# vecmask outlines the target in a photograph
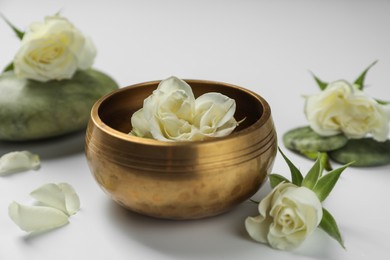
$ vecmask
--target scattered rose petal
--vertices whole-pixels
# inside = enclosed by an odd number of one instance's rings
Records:
[[[39,202],[43,204],[45,206],[52,207],[62,211],[67,214],[66,206],[65,197],[59,186],[53,183],[47,183],[49,184],[45,184],[31,192],[30,195]]]
[[[78,196],[74,189],[70,184],[66,183],[59,183],[58,185],[62,191],[65,197],[65,203],[67,211],[69,215],[73,215],[79,211],[80,207],[80,201]]]
[[[9,206],[9,217],[23,230],[29,232],[39,232],[62,226],[68,223],[68,218],[76,213],[80,208],[80,200],[73,187],[67,183],[61,183],[57,184],[49,183],[41,186],[30,193],[30,194],[38,203],[38,205],[30,206],[22,205],[16,202],[11,203]]]
[[[23,230],[27,232],[40,232],[55,228],[60,227],[68,223],[68,216],[61,211],[57,209],[49,207],[43,206],[30,206],[22,205],[16,202],[12,202],[9,206],[8,211],[10,217],[14,222],[17,225]]]
[[[39,169],[40,165],[40,161],[39,156],[28,151],[14,151],[16,152],[11,152],[3,155],[0,159],[0,175],[4,175],[19,172],[28,170],[32,169],[35,170]]]
[[[49,183],[43,185],[30,193],[30,195],[34,198],[39,202],[46,206],[52,207],[62,211],[70,216],[74,214],[78,211],[80,207],[80,203],[79,198],[72,186],[66,183],[55,184],[53,183]]]

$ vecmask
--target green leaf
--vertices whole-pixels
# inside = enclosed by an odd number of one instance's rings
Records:
[[[300,153],[305,157],[311,160],[315,160],[314,161],[316,160],[318,156],[318,152],[310,151],[299,151],[299,153]]]
[[[278,147],[279,151],[288,165],[291,173],[292,183],[298,186],[302,186],[301,185],[303,178],[302,174],[301,173],[297,168],[284,154],[280,148],[279,149]]]
[[[328,171],[332,171],[333,169],[331,164],[330,161],[329,157],[327,153],[323,153],[325,154],[321,157],[322,162],[321,163],[323,167],[324,170]]]
[[[3,70],[3,72],[12,71],[14,69],[14,65],[13,62],[9,63]]]
[[[321,80],[316,76],[315,75],[314,73],[311,73],[317,84],[321,90],[325,90],[328,85],[328,83]]]
[[[378,104],[382,105],[386,105],[390,104],[390,102],[388,101],[381,100],[377,99],[375,99]]]
[[[323,165],[325,170],[328,171],[332,171],[333,169],[332,164],[330,162],[329,156],[327,152],[326,155],[326,156],[321,159],[323,160],[322,165]]]
[[[54,15],[55,16],[60,16],[62,11],[61,9],[57,11]]]
[[[24,32],[20,30],[11,23],[4,15],[0,13],[0,15],[4,21],[8,24],[15,33],[20,40],[22,40],[23,36],[24,36]]]
[[[354,84],[358,85],[358,89],[363,90],[364,86],[364,82],[366,75],[370,68],[374,66],[378,61],[375,61],[367,67],[355,81]]]
[[[320,178],[317,183],[313,190],[316,194],[321,202],[325,200],[332,190],[337,182],[342,172],[349,166],[354,162],[351,162],[339,168],[333,170],[328,173]]]
[[[269,179],[271,188],[273,188],[277,186],[279,184],[283,182],[291,183],[290,182],[288,179],[281,175],[277,174],[271,174],[270,176],[269,174]]]
[[[311,189],[316,186],[317,183],[322,174],[324,168],[322,164],[323,163],[323,159],[322,158],[324,155],[324,153],[318,153],[317,155],[317,159],[316,161],[312,167],[306,175],[302,182],[302,186],[304,186],[310,189]]]
[[[323,209],[323,216],[321,221],[319,225],[319,227],[325,231],[326,233],[337,241],[338,241],[341,246],[345,249],[345,246],[340,232],[336,222],[333,216],[324,208]]]

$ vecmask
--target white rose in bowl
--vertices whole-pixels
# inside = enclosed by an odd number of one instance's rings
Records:
[[[248,217],[245,222],[245,226],[248,233],[254,240],[263,243],[268,243],[274,248],[285,250],[290,250],[295,248],[301,244],[315,229],[319,224],[323,215],[321,202],[313,191],[305,187],[299,187],[290,183],[281,183],[272,190],[259,204],[259,211],[260,215],[255,217]]]
[[[36,22],[31,24],[29,29],[23,37],[21,46],[14,59],[14,71],[17,76],[24,78],[45,82],[51,80],[55,80],[70,79],[78,69],[83,70],[91,67],[96,55],[96,50],[91,40],[85,36],[65,18],[58,16],[45,17],[44,22]]]
[[[341,80],[330,83],[326,89],[317,94],[306,97],[305,112],[306,117],[312,129],[320,135],[325,136],[330,136],[342,133],[349,138],[361,138],[370,133],[376,141],[384,141],[388,138],[390,115],[390,105],[382,105],[355,86]]]
[[[165,141],[198,141],[213,137],[220,137],[230,134],[238,124],[234,118],[235,108],[235,100],[218,93],[207,93],[195,99],[194,95],[190,86],[184,81],[176,77],[170,77],[160,83],[157,89],[149,97],[144,100],[143,108],[134,113],[131,119],[132,127],[131,135]]]

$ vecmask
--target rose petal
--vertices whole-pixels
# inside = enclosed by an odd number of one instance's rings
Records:
[[[73,215],[78,211],[80,207],[80,203],[79,198],[72,186],[66,183],[54,184],[55,183],[50,183],[42,186],[31,192],[30,195],[34,198],[39,202],[46,206],[52,207],[62,211],[69,215]]]
[[[79,61],[78,67],[79,69],[84,70],[89,68],[92,67],[94,60],[96,56],[97,51],[95,46],[91,38],[87,37],[85,37],[84,45],[79,57],[78,58],[78,63]]]
[[[237,127],[239,123],[233,118],[231,119],[223,125],[222,126],[217,128],[216,132],[214,133],[213,137],[221,137],[226,136],[232,133],[236,127]]]
[[[16,152],[11,152],[3,155],[0,159],[0,175],[2,175],[14,173],[28,170],[32,169],[35,170],[39,169],[40,165],[40,161],[39,156],[28,151],[14,151]]]
[[[65,196],[66,208],[69,215],[73,215],[79,211],[80,207],[80,201],[78,196],[74,189],[70,184],[66,183],[59,183],[58,185],[62,191]]]
[[[194,123],[200,130],[205,136],[212,137],[220,137],[225,136],[231,133],[235,128],[238,124],[234,117],[236,105],[234,100],[226,96],[219,93],[211,92],[202,95],[196,99],[196,112],[194,120]]]
[[[161,124],[162,123],[163,127],[162,131],[161,131],[163,135],[161,135],[157,132],[153,134],[155,139],[159,140],[168,141],[183,141],[188,140],[195,141],[201,136],[197,135],[198,131],[194,126],[189,124],[187,121],[178,119],[173,115],[168,115],[160,119]]]
[[[68,223],[68,216],[61,211],[54,208],[42,206],[28,206],[22,205],[16,202],[12,202],[9,206],[8,211],[10,217],[16,225],[17,225],[23,230],[27,232],[39,232],[55,228],[60,227]]]
[[[195,101],[184,92],[186,91],[178,90],[173,92],[168,95],[162,96],[157,108],[156,115],[160,116],[166,113],[175,114],[177,118],[185,120],[191,122],[193,117],[195,106]]]
[[[161,81],[156,91],[160,91],[164,93],[169,95],[174,92],[180,90],[185,92],[186,96],[188,96],[191,100],[195,100],[194,95],[190,86],[184,81],[174,76],[173,76]]]
[[[31,192],[30,195],[39,202],[46,206],[52,207],[62,211],[67,214],[66,204],[65,197],[62,191],[59,186],[53,183],[48,183],[50,184],[45,184]]]
[[[198,97],[195,102],[196,106],[196,114],[201,113],[205,110],[209,110],[206,117],[202,116],[201,120],[212,121],[216,119],[216,123],[215,127],[221,127],[226,123],[233,118],[236,108],[236,104],[234,100],[222,94],[213,92],[209,92]],[[202,121],[200,124],[203,125]]]
[[[263,216],[259,215],[260,216],[246,218],[245,223],[245,227],[250,237],[256,241],[263,243],[267,243],[267,235],[269,231],[269,227],[272,222],[272,218],[264,218]]]
[[[131,123],[133,128],[130,133],[130,134],[135,136],[148,138],[152,138],[152,136],[150,132],[150,128],[149,123],[145,118],[142,107],[141,109],[137,111],[132,115],[131,119]]]

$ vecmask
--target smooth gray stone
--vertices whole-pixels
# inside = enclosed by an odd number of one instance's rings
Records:
[[[308,126],[293,129],[284,134],[283,138],[283,142],[285,146],[289,149],[299,152],[325,152],[337,149],[343,147],[347,143],[348,139],[342,134],[328,137],[321,136],[316,133]]]
[[[364,138],[362,139],[353,139],[349,140],[345,146],[339,149],[329,152],[329,156],[335,161],[344,164],[354,161],[354,164],[351,166],[360,167],[377,166],[390,164],[390,140],[383,142],[378,142],[370,138]]]
[[[12,71],[4,73],[0,75],[0,140],[17,141],[33,140],[57,136],[81,130],[85,128],[89,119],[91,107],[101,96],[118,88],[116,82],[105,74],[95,70],[78,71],[71,80],[40,82],[32,80],[26,80],[17,78]]]

